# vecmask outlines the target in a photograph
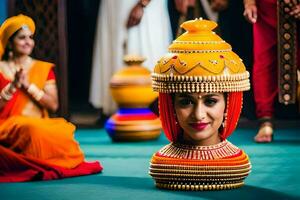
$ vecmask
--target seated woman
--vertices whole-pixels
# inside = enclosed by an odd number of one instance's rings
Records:
[[[216,22],[199,19],[184,22],[181,27],[188,31],[176,39],[169,47],[170,53],[160,59],[154,70],[153,79],[153,89],[159,93],[159,107],[162,124],[165,134],[171,142],[154,154],[151,160],[150,174],[155,180],[157,187],[161,188],[179,190],[214,190],[238,188],[244,184],[244,180],[250,172],[251,166],[249,159],[245,152],[232,144],[226,139],[235,129],[241,112],[243,91],[249,90],[250,86],[248,73],[240,58],[231,50],[231,46],[211,31],[217,26]]]
[[[2,61],[0,63],[0,182],[11,182],[37,180],[45,180],[90,174],[100,172],[102,168],[99,162],[88,163],[84,161],[84,155],[74,137],[75,126],[61,118],[48,118],[48,114],[47,110],[56,111],[58,107],[58,97],[53,68],[53,64],[33,59],[29,56],[33,50],[34,44],[33,36],[35,29],[35,25],[32,19],[23,15],[19,15],[7,19],[2,25],[0,29],[0,57]]]

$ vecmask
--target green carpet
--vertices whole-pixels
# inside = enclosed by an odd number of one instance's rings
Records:
[[[152,154],[168,142],[163,134],[157,141],[126,143],[113,143],[103,129],[93,130],[85,130],[81,129],[76,132],[76,137],[80,143],[88,160],[99,160],[104,167],[103,173],[95,175],[51,181],[18,183],[8,183],[0,184],[0,200],[34,200],[38,199],[43,200],[51,199],[56,200],[82,200],[141,199],[145,200],[150,199],[170,199],[174,200],[181,199],[263,199],[300,199],[300,131],[296,129],[286,129],[276,130],[275,135],[275,142],[271,144],[257,144],[252,141],[255,131],[251,129],[239,129],[228,139],[234,144],[245,150],[250,157],[252,165],[252,171],[250,175],[246,180],[246,185],[240,189],[220,191],[191,192],[160,190],[155,188],[153,181],[148,174],[149,160]]]

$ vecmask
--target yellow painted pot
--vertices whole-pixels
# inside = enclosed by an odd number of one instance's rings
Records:
[[[126,56],[124,59],[126,66],[112,77],[110,84],[111,93],[114,99],[117,103],[119,107],[118,111],[108,119],[105,125],[106,130],[113,141],[137,141],[152,140],[159,137],[161,130],[161,123],[159,119],[148,107],[157,97],[158,93],[152,91],[151,75],[150,71],[145,68],[141,65],[145,58],[138,56]]]
[[[144,68],[141,64],[145,59],[141,57],[137,56],[128,56],[124,58],[126,66],[115,74],[113,76],[110,82],[110,89],[112,96],[119,106],[120,107],[146,107],[156,99],[158,95],[157,93],[152,91],[151,78],[151,73],[148,69]]]

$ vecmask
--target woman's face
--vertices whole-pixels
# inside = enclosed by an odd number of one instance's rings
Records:
[[[30,55],[33,49],[34,45],[33,35],[29,28],[28,30],[28,28],[23,29],[23,28],[19,30],[15,36],[12,41],[12,47],[14,54],[19,55]]]
[[[177,93],[174,100],[175,110],[178,122],[184,132],[183,137],[184,142],[193,144],[206,146],[216,144],[220,142],[220,139],[218,130],[223,122],[225,109],[226,105],[223,93]]]

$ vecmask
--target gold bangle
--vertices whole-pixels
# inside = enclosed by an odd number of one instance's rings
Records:
[[[34,96],[35,100],[40,101],[41,99],[44,95],[45,94],[43,90],[41,90]]]
[[[9,95],[7,94],[2,90],[0,95],[2,99],[6,100],[7,101],[11,100],[12,96],[13,95]]]
[[[30,84],[27,90],[28,93],[32,95],[37,94],[35,93],[39,92],[39,88],[34,84]]]
[[[30,84],[27,90],[28,93],[33,96],[33,97],[36,101],[40,101],[40,100],[44,95],[45,94],[43,90],[41,90],[34,84]]]
[[[0,95],[2,98],[3,99],[7,101],[9,101],[13,96],[13,94],[16,90],[14,86],[10,83],[6,85],[2,90],[0,94]]]

